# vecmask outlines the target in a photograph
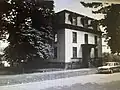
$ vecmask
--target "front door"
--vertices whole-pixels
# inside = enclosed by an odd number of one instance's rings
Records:
[[[91,48],[87,46],[83,46],[82,49],[82,65],[84,68],[88,68],[89,67],[89,63],[90,57]]]

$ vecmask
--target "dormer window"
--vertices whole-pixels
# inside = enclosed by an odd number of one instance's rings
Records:
[[[98,22],[95,20],[94,19],[91,23],[91,24],[93,28],[93,30],[97,30],[97,28]]]
[[[74,14],[70,14],[68,17],[72,25],[77,25],[77,18]]]
[[[72,16],[73,15],[69,14],[68,18],[72,25],[73,19],[72,21]]]
[[[88,20],[88,28],[93,29],[92,24],[92,20]]]
[[[87,17],[83,17],[82,19],[81,17],[81,22],[83,26],[84,27],[88,27],[88,18]]]
[[[77,17],[74,17],[72,18],[73,22],[72,24],[75,25],[77,25],[76,21],[77,23],[76,18]]]

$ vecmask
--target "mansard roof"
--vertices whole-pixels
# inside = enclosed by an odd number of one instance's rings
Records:
[[[86,18],[93,20],[97,20],[95,19],[94,19],[85,15],[80,14],[73,11],[68,10],[64,9],[64,10],[57,12],[56,14],[64,13],[65,12],[69,13],[74,14],[81,17],[88,17]]]

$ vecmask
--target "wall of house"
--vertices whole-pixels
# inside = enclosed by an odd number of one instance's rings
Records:
[[[66,62],[70,62],[74,59],[70,59],[73,58],[73,54],[72,47],[77,47],[77,54],[78,58],[82,58],[82,51],[81,44],[85,43],[84,42],[84,38],[81,32],[74,30],[69,29],[65,29],[65,58]],[[72,32],[77,32],[77,43],[73,43],[72,40],[73,36],[72,38]],[[75,61],[76,61],[76,60],[75,59]]]
[[[59,24],[64,24],[65,22],[65,17],[64,12],[60,12],[62,13],[58,13],[56,16],[56,23]]]
[[[54,58],[49,61],[54,62],[65,62],[65,33],[64,29],[61,29],[57,31],[57,43],[54,44],[54,47],[57,47],[57,58]]]
[[[98,57],[101,57],[102,55],[102,44],[101,40],[102,42],[101,38],[99,38],[99,35],[95,34],[82,31],[67,29],[60,29],[56,31],[57,33],[57,43],[53,45],[55,46],[53,47],[57,47],[57,58],[54,58],[53,60],[53,58],[49,61],[54,62],[63,63],[63,67],[65,66],[66,68],[67,63],[69,66],[69,62],[74,62],[82,60],[82,49],[81,44],[85,44],[85,36],[83,35],[88,34],[88,44],[95,44],[95,36],[97,36],[98,38],[98,48],[97,46],[98,50]],[[77,26],[84,27],[89,30],[91,29],[91,30],[94,28],[90,27],[86,27],[86,25],[84,26],[82,25],[81,18],[84,18],[84,16],[78,14],[72,13],[68,11],[69,12],[61,12],[57,14],[57,23],[58,25],[65,24],[69,24]],[[73,33],[71,32],[77,32],[77,43],[73,43]],[[77,47],[77,58],[73,58],[73,47]],[[94,48],[92,48],[91,51],[90,56],[91,54],[91,58],[94,58],[95,57]],[[88,25],[90,25],[92,20],[94,19],[88,18]],[[70,17],[71,19],[71,15],[73,18],[73,22],[71,22]],[[59,66],[60,66],[60,64],[56,65]],[[64,64],[65,62],[66,64],[66,65]],[[77,21],[74,21],[75,20]]]
[[[73,47],[77,47],[77,58],[82,58],[82,49],[81,44],[85,44],[84,35],[84,34],[88,34],[88,44],[95,44],[95,41],[94,36],[98,36],[98,35],[86,32],[78,31],[77,30],[65,29],[65,62],[67,62],[76,61],[80,59],[70,59],[73,58],[73,53],[72,49]],[[73,43],[72,40],[73,36],[72,38],[72,32],[77,32],[77,43]],[[94,49],[92,49],[91,52],[91,56],[95,57],[94,56]],[[101,50],[98,50],[99,54],[98,56],[101,56]],[[101,49],[101,43],[99,46],[99,49]],[[102,42],[99,40],[98,38],[98,42]]]

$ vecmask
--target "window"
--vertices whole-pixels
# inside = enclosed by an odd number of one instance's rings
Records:
[[[85,39],[85,44],[88,44],[88,34],[86,34],[84,35]]]
[[[73,43],[77,43],[77,32],[73,32]]]
[[[54,58],[57,58],[57,47],[55,47],[54,50]]]
[[[73,58],[77,58],[77,47],[73,47]]]
[[[54,37],[54,42],[57,43],[58,39],[58,35],[56,33]]]
[[[97,44],[97,36],[95,36],[95,44]]]

